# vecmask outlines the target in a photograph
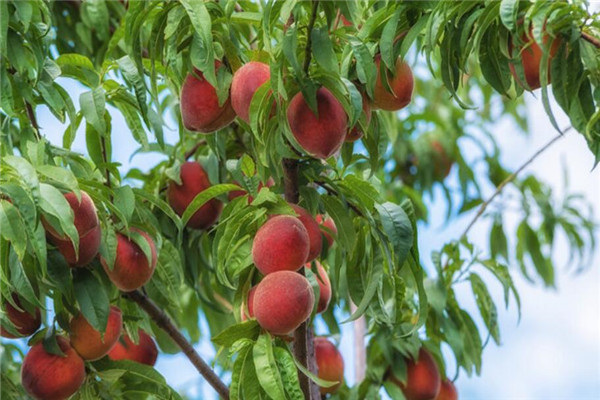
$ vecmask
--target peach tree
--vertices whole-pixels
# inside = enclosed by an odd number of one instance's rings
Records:
[[[489,340],[500,343],[497,303],[521,302],[511,276],[517,273],[551,288],[556,282],[552,248],[559,235],[569,241],[573,264],[585,265],[592,248],[595,225],[584,200],[573,193],[559,199],[545,183],[521,170],[569,129],[583,135],[597,163],[600,159],[600,22],[585,2],[474,1],[438,2],[359,1],[23,0],[0,2],[1,101],[0,228],[1,331],[4,338],[1,357],[3,398],[76,399],[182,398],[153,367],[158,354],[183,353],[222,399],[379,398],[385,392],[393,399],[457,399],[452,379],[482,371],[482,351]],[[523,92],[536,91],[557,134],[515,172],[502,165],[495,126],[503,121],[528,133]],[[473,218],[465,231],[430,256],[419,253],[418,228],[427,222],[430,203],[447,208],[447,224],[466,214]],[[114,157],[125,136],[133,138],[139,147],[131,155],[154,153],[160,161],[142,168],[128,168],[129,160]],[[336,346],[343,324],[356,324],[358,361],[344,360]],[[489,248],[477,248],[468,237],[471,227],[481,218],[490,218]],[[515,230],[504,224],[505,208],[487,208],[510,200],[523,210]],[[40,117],[44,112],[65,126],[59,140],[53,140]],[[472,289],[477,314],[458,301],[454,290],[465,285]],[[192,345],[209,337],[218,355],[209,360]],[[567,115],[571,126],[559,127],[554,117],[554,103]],[[344,363],[358,371],[354,386],[344,382]],[[501,285],[505,298],[494,300],[487,285]],[[85,153],[71,149],[76,138],[85,137]],[[452,357],[456,370],[447,369],[444,357]],[[78,98],[69,91],[74,84],[83,89]]]

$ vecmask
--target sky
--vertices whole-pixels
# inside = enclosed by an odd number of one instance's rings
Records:
[[[512,400],[600,400],[600,258],[597,254],[585,271],[575,275],[573,269],[561,268],[557,275],[557,290],[548,290],[524,281],[517,272],[514,276],[522,301],[522,317],[519,324],[515,305],[506,310],[502,307],[500,286],[490,282],[492,294],[498,301],[502,346],[498,347],[492,343],[484,350],[481,376],[467,377],[462,370],[456,383],[461,399]],[[562,164],[568,166],[569,192],[581,192],[594,204],[596,218],[600,213],[600,176],[598,170],[591,171],[593,159],[581,135],[572,131],[555,144],[534,162],[525,172],[534,174],[551,186],[556,194],[565,193],[562,184]],[[495,136],[502,150],[502,162],[514,170],[556,134],[548,121],[539,98],[526,94],[530,124],[530,135],[525,137],[509,124],[497,124]],[[473,215],[469,214],[444,226],[445,206],[441,192],[437,192],[429,202],[430,223],[419,227],[420,251],[425,262],[428,254],[441,248],[445,242],[458,238]],[[212,389],[199,376],[183,355],[160,355],[156,367],[173,387],[193,398],[202,399],[215,399]],[[113,112],[113,159],[123,162],[122,172],[133,166],[145,170],[160,159],[156,154],[139,154],[129,160],[137,145],[127,133],[128,129],[121,116]],[[38,107],[38,118],[44,136],[54,143],[60,145],[64,128],[44,107]],[[346,361],[346,381],[353,383],[352,358],[352,328],[350,324],[343,327],[341,349]],[[484,250],[488,244],[478,239],[485,239],[489,229],[485,220],[480,220],[470,232],[469,238]],[[469,305],[467,309],[478,315],[473,301],[470,286],[457,287],[458,302]],[[61,79],[60,84],[65,86],[76,104],[82,89],[70,81]],[[199,353],[208,358],[215,353],[208,340],[196,345]],[[85,135],[81,129],[73,146],[73,150],[85,153]],[[568,248],[563,240],[553,250],[563,265]],[[177,140],[177,132],[167,129],[164,134],[168,143]],[[445,355],[450,370],[454,370],[450,352]],[[559,126],[567,126],[568,122],[559,112]],[[450,186],[456,180],[456,170],[448,177]],[[203,332],[209,331],[204,323]]]

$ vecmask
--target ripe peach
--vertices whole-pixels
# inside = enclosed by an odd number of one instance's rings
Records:
[[[448,154],[441,142],[437,140],[433,140],[431,143],[431,149],[433,152],[434,174],[437,179],[442,180],[448,176],[450,172],[454,162],[452,158]]]
[[[378,72],[374,92],[373,107],[389,111],[396,111],[401,109],[410,103],[414,87],[414,81],[412,71],[408,64],[399,58],[397,59],[395,67],[395,74],[392,76],[386,69],[388,85],[392,92],[388,91],[382,82],[380,66],[381,61],[380,56],[376,56],[375,61]]]
[[[70,344],[84,360],[96,360],[107,354],[115,344],[121,335],[122,323],[122,314],[120,309],[111,305],[105,332],[102,334],[91,326],[81,313],[72,319],[70,323]]]
[[[295,95],[292,99],[287,110],[287,118],[291,131],[295,138],[307,153],[319,158],[325,159],[331,156],[339,150],[345,139],[348,126],[348,118],[341,104],[327,88],[320,88],[317,92],[317,97],[318,115],[315,115],[306,102],[301,92]]]
[[[441,380],[439,371],[435,361],[429,352],[423,348],[421,348],[416,362],[410,359],[407,360],[407,380],[406,385],[392,376],[391,380],[400,387],[404,394],[407,400],[434,400],[440,391],[441,384]]]
[[[194,70],[195,74],[188,74],[183,84],[181,92],[181,113],[184,126],[189,130],[204,133],[209,133],[215,131],[224,127],[231,123],[235,117],[235,113],[232,107],[229,96],[223,105],[219,105],[216,89],[205,79],[203,73],[198,70]],[[215,60],[215,69],[218,70],[221,66],[221,62]]]
[[[16,336],[1,327],[0,328],[0,336],[7,338],[13,338],[29,336],[36,332],[39,328],[41,323],[41,315],[40,311],[37,307],[33,315],[23,308],[18,296],[13,293],[12,298],[14,302],[21,310],[14,307],[8,302],[4,302],[4,310],[8,319],[10,320],[21,336]]]
[[[123,335],[116,343],[108,355],[111,360],[130,360],[151,366],[155,365],[158,354],[158,350],[155,342],[148,334],[141,330],[138,331],[139,338],[139,342],[137,345],[132,341],[128,335]]]
[[[34,398],[40,400],[64,400],[68,398],[76,392],[84,382],[86,374],[83,360],[79,356],[64,337],[57,337],[57,342],[65,357],[52,354],[46,352],[41,342],[34,345],[28,352],[23,361],[21,373],[21,380],[23,387],[28,394]]]
[[[314,293],[310,284],[306,278],[298,273],[290,271],[278,271],[265,276],[261,282],[257,285],[253,301],[253,312],[261,327],[275,335],[286,335],[292,332],[310,317],[314,304]]]
[[[330,280],[327,273],[322,264],[316,261],[318,274],[317,279],[319,286],[320,293],[316,312],[320,313],[326,310],[331,299],[332,290]],[[306,265],[306,268],[310,268],[310,263]]]
[[[333,219],[327,216],[321,215],[317,215],[316,220],[319,224],[320,228],[328,243],[329,247],[333,246],[334,239],[337,235],[337,228]]]
[[[524,33],[521,37],[521,41],[525,43],[524,47],[520,49],[519,53],[513,56],[520,56],[526,83],[522,83],[513,64],[509,64],[510,70],[516,82],[528,90],[532,91],[541,87],[540,76],[540,65],[543,53],[542,49],[539,45],[533,38],[532,28],[530,28],[528,35]],[[550,49],[549,63],[558,50],[559,40],[553,40]],[[548,63],[547,75],[548,83],[551,84],[550,67]],[[550,39],[549,34],[545,34],[543,38],[544,46]],[[509,44],[509,49],[512,55],[513,49],[512,40]]]
[[[236,198],[245,195],[247,192],[244,190],[235,190],[228,193],[228,197],[229,201],[231,201]],[[275,182],[274,182],[273,178],[269,178],[266,183],[260,182],[258,186],[258,190],[260,193],[260,191],[263,187],[267,187],[269,188],[273,186],[274,186]],[[253,196],[248,196],[248,203],[250,203],[254,200]],[[239,183],[235,181],[233,183],[239,185]]]
[[[344,361],[341,354],[334,344],[324,337],[314,337],[314,346],[315,356],[319,378],[322,379],[333,382],[337,381],[337,384],[328,388],[322,387],[320,389],[321,394],[335,393],[342,384],[344,377]]]
[[[141,287],[151,279],[157,263],[157,254],[154,242],[148,234],[136,228],[129,229],[143,236],[147,241],[150,246],[152,255],[150,264],[142,249],[133,240],[122,234],[117,234],[117,252],[115,262],[112,270],[110,270],[105,260],[100,259],[104,269],[111,281],[121,290],[126,292],[135,290]]]
[[[64,195],[74,214],[74,224],[79,235],[79,246],[78,253],[76,254],[71,240],[67,235],[62,236],[49,224],[44,219],[42,222],[46,230],[50,242],[55,245],[60,252],[71,266],[83,266],[89,264],[98,253],[101,242],[101,230],[97,214],[96,208],[92,200],[86,192],[81,191],[81,202],[79,202],[75,194],[71,192]]]
[[[310,239],[307,230],[299,219],[295,217],[287,215],[278,215],[268,220],[257,232],[254,239],[252,249],[252,255],[254,263],[261,272],[266,275],[278,271],[284,270],[295,271],[304,265],[307,260],[310,248]]]
[[[181,165],[180,174],[182,184],[180,185],[173,181],[170,182],[167,191],[167,198],[169,203],[176,213],[181,216],[189,205],[197,195],[210,187],[211,185],[208,175],[200,163],[196,162],[186,162]],[[223,205],[220,200],[213,198],[203,205],[188,221],[187,226],[196,229],[206,229],[213,225],[218,219],[221,213]]]
[[[313,260],[319,256],[321,252],[322,246],[322,237],[319,225],[316,221],[314,217],[305,209],[295,204],[290,204],[298,216],[298,218],[303,225],[306,229],[309,237],[310,247],[308,258],[306,261],[309,262]]]
[[[441,388],[439,393],[435,400],[458,400],[458,394],[455,386],[452,381],[446,378],[441,384]]]
[[[361,128],[358,122],[352,129],[349,129],[345,139],[346,142],[353,142],[358,140],[362,137],[364,133]],[[369,99],[362,93],[362,105],[363,103],[362,110],[366,117],[366,121],[367,127],[370,123],[371,119],[371,105]]]
[[[267,64],[253,61],[246,64],[236,71],[233,77],[231,88],[231,102],[232,106],[239,118],[248,123],[250,122],[249,113],[250,104],[255,93],[264,83],[270,80],[270,68]]]
[[[256,286],[254,286],[248,291],[247,296],[247,300],[245,306],[243,303],[241,310],[241,321],[245,321],[249,318],[254,318],[254,297],[256,290]],[[245,309],[245,308],[247,307],[247,313]]]

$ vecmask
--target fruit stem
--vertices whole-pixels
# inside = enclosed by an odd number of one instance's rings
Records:
[[[162,310],[146,295],[139,290],[122,294],[135,302],[144,310],[161,329],[165,331],[178,346],[198,371],[223,399],[229,399],[229,391],[227,387],[219,377],[201,357],[178,329],[168,315]]]

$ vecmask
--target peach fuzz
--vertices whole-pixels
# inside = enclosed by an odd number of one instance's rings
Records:
[[[211,186],[208,175],[200,163],[190,161],[182,164],[180,169],[181,185],[173,181],[170,182],[167,189],[167,200],[176,213],[181,216],[196,196]],[[198,209],[188,221],[187,226],[194,229],[206,229],[212,226],[218,219],[222,211],[223,203],[214,197]]]
[[[395,74],[392,75],[386,68],[385,71],[387,74],[387,81],[391,92],[385,87],[381,77],[381,63],[380,56],[376,56],[375,63],[378,71],[373,95],[374,97],[372,105],[376,108],[389,111],[396,111],[402,109],[411,102],[414,85],[414,79],[411,69],[407,63],[398,58],[395,65]]]
[[[252,255],[254,263],[259,270],[265,275],[281,270],[296,271],[306,263],[310,248],[310,239],[306,229],[299,219],[293,216],[285,215],[279,215],[271,218],[258,230],[255,236],[252,247]]]
[[[70,345],[64,337],[57,337],[57,342],[60,348],[65,355],[61,356],[47,353],[41,342],[34,345],[28,352],[23,361],[21,372],[21,380],[23,387],[28,394],[35,399],[42,400],[65,400],[75,393],[80,388],[84,381],[86,376],[84,362]]]
[[[311,155],[322,159],[326,159],[336,153],[341,147],[346,137],[348,126],[348,118],[341,104],[327,88],[321,88],[317,90],[316,97],[318,112],[318,116],[310,109],[301,92],[295,95],[290,102],[287,111],[287,118],[292,133],[296,140],[305,151]]]
[[[118,241],[116,259],[112,270],[110,270],[105,260],[100,259],[106,273],[115,286],[121,290],[126,292],[138,289],[150,280],[156,267],[157,259],[157,254],[154,242],[148,234],[136,228],[131,228],[131,231],[136,232],[144,237],[150,246],[152,255],[150,264],[143,250],[131,239],[120,233],[116,235]]]
[[[81,313],[72,319],[70,323],[70,344],[81,357],[85,360],[96,360],[107,354],[115,344],[121,334],[122,324],[122,314],[120,309],[111,305],[106,328],[103,334],[93,328]]]
[[[250,104],[255,93],[264,83],[270,80],[270,69],[269,65],[259,62],[253,61],[244,65],[235,72],[231,86],[231,104],[238,117],[247,123],[250,123],[249,112]]]
[[[74,193],[66,193],[64,196],[74,213],[74,224],[79,236],[79,246],[77,254],[70,238],[66,236],[62,236],[46,222],[42,218],[42,222],[45,228],[50,242],[56,246],[59,251],[65,258],[68,264],[72,266],[83,266],[89,264],[98,253],[101,242],[101,230],[95,205],[89,195],[85,192],[81,190],[81,201],[79,201]]]
[[[262,328],[275,335],[287,335],[291,333],[310,317],[315,301],[313,289],[307,279],[299,273],[290,271],[278,271],[265,276],[261,282],[257,285],[253,301],[253,309],[254,315]]]
[[[325,380],[338,383],[330,387],[321,387],[320,392],[322,395],[336,392],[342,384],[344,379],[344,361],[341,354],[334,344],[324,337],[316,337],[314,340],[314,348],[318,374],[318,378]]]
[[[219,105],[216,89],[205,79],[203,73],[198,70],[194,70],[194,74],[190,73],[187,76],[182,86],[180,103],[182,120],[186,129],[203,133],[209,133],[222,128],[230,124],[235,119],[235,113],[231,105],[230,97],[228,97],[224,104]],[[220,61],[215,61],[215,70],[217,71],[222,65]]]
[[[128,335],[123,335],[116,343],[108,355],[111,360],[129,360],[144,364],[151,366],[155,365],[158,355],[158,350],[156,344],[150,335],[141,330],[138,330],[139,340],[138,344],[135,344]]]

